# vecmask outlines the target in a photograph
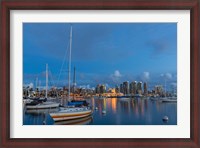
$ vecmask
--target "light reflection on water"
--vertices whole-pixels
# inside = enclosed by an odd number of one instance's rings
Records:
[[[90,98],[92,99],[87,99],[87,100],[93,108],[94,109],[93,114],[91,117],[84,118],[73,122],[63,122],[64,125],[71,124],[76,124],[81,125],[79,124],[88,125],[176,125],[177,123],[177,103],[164,103],[157,101],[152,101],[148,99],[140,98],[110,98],[98,99]],[[36,110],[35,113],[30,113],[30,111],[25,111],[24,114],[23,119],[24,125],[35,125],[50,124],[48,125],[54,124],[54,122],[49,115],[50,112],[54,112],[56,110],[47,109],[46,110],[40,111]],[[169,121],[167,123],[162,121],[162,117],[167,116],[169,117]],[[103,115],[102,111],[107,111]],[[95,108],[98,107],[97,111]],[[55,123],[58,124],[63,124],[61,123]]]

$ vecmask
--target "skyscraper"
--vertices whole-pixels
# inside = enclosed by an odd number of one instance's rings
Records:
[[[137,82],[135,81],[133,82],[131,82],[130,85],[130,93],[132,94],[136,94],[137,86]]]
[[[103,84],[98,84],[96,87],[96,92],[97,94],[101,94],[106,92],[106,86]]]
[[[118,87],[116,84],[115,91],[117,93],[121,92],[120,91],[119,85]]]
[[[156,85],[155,88],[155,94],[162,95],[163,93],[163,89],[162,85]]]
[[[120,92],[123,93],[124,93],[124,91],[123,84],[120,84]]]
[[[123,82],[123,86],[124,94],[129,94],[129,82],[127,81],[125,82]]]
[[[147,95],[148,93],[148,87],[146,82],[145,81],[143,85],[144,91],[144,95]]]
[[[100,86],[102,85],[99,84],[97,85],[95,90],[98,95],[100,92]]]
[[[106,87],[103,83],[100,87],[100,92],[101,94],[106,92]]]
[[[142,94],[142,82],[138,82],[137,85],[137,92],[138,94]]]

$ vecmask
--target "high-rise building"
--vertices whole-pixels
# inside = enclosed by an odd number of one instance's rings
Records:
[[[123,82],[123,86],[124,94],[129,94],[129,82],[127,81],[125,82]]]
[[[131,82],[130,85],[130,93],[132,94],[136,94],[137,86],[137,82],[135,81],[133,82]]]
[[[147,95],[148,94],[148,90],[147,83],[145,81],[143,85],[144,91],[144,95]]]
[[[163,89],[162,85],[156,85],[155,88],[155,94],[162,95],[163,93]]]
[[[137,85],[137,94],[142,94],[142,82],[138,82]]]
[[[100,92],[100,86],[102,85],[99,84],[97,85],[95,90],[98,95]]]
[[[124,93],[124,91],[123,84],[120,84],[120,93]]]
[[[104,84],[100,86],[100,93],[103,94],[101,93],[106,93],[106,86]]]
[[[120,89],[119,86],[116,85],[115,90],[116,93],[120,93]]]

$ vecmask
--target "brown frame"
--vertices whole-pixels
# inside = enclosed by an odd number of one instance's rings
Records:
[[[85,1],[77,0],[39,0],[41,1],[33,0],[20,1],[18,0],[5,0],[1,2],[1,43],[0,58],[1,62],[0,67],[0,106],[1,115],[0,124],[0,138],[1,136],[0,147],[69,147],[138,147],[171,147],[181,147],[200,148],[200,100],[200,93],[198,92],[200,85],[200,81],[199,77],[200,73],[200,51],[199,46],[200,24],[199,20],[200,20],[200,0],[126,0],[128,1],[112,0],[107,1],[101,0],[83,0]],[[191,54],[190,67],[191,67],[190,72],[191,76],[190,80],[191,86],[191,108],[190,112],[191,134],[190,138],[178,138],[174,139],[168,138],[163,139],[159,138],[152,138],[154,139],[144,138],[135,139],[129,138],[125,139],[117,138],[119,139],[109,138],[110,139],[102,138],[99,139],[91,138],[82,139],[84,138],[63,139],[41,139],[37,138],[31,139],[22,138],[14,139],[10,139],[10,105],[9,107],[10,101],[10,40],[9,42],[10,34],[10,10],[41,10],[62,10],[66,9],[75,10],[108,10],[106,9],[115,10],[172,10],[190,10],[191,19],[190,21],[191,27],[190,32],[191,46],[190,50]]]

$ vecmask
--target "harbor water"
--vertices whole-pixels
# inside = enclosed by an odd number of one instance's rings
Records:
[[[91,116],[79,119],[67,121],[58,122],[54,122],[52,118],[50,117],[49,113],[58,111],[60,108],[48,109],[27,110],[25,106],[23,113],[23,125],[177,125],[177,103],[175,102],[166,103],[159,101],[151,100],[147,98],[86,98],[87,101],[93,109],[93,113]],[[163,117],[167,116],[169,120],[163,122]]]

